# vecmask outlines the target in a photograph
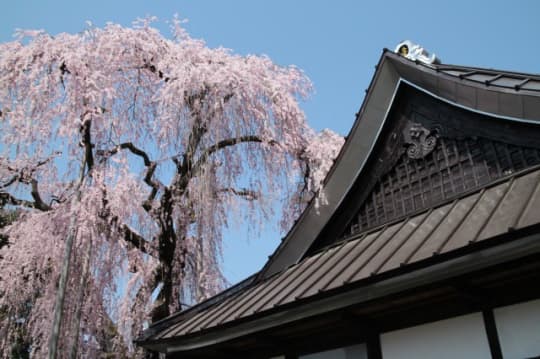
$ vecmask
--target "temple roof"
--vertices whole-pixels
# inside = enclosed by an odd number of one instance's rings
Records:
[[[406,87],[411,87],[433,98],[474,113],[514,123],[525,123],[530,126],[540,125],[540,75],[440,64],[427,64],[409,60],[392,52],[384,50],[355,122],[339,155],[325,182],[327,204],[316,209],[312,202],[305,210],[261,271],[217,296],[180,313],[175,314],[149,327],[138,341],[141,345],[161,351],[189,351],[223,342],[329,311],[394,293],[427,280],[423,276],[442,278],[532,253],[540,253],[540,241],[530,239],[531,228],[537,232],[540,220],[540,167],[536,166],[508,174],[484,187],[463,193],[457,197],[355,235],[313,254],[309,250],[343,203],[357,179],[367,175],[366,163],[372,154],[383,127],[397,99]]]
[[[388,224],[378,229],[366,232],[337,245],[326,249],[261,282],[252,283],[219,301],[188,311],[172,325],[145,338],[145,342],[157,345],[175,338],[183,337],[186,345],[194,345],[191,339],[195,337],[198,344],[205,336],[212,337],[219,328],[229,328],[233,325],[241,326],[247,324],[250,331],[265,329],[268,324],[260,319],[278,313],[282,307],[287,309],[311,301],[322,300],[345,290],[372,283],[378,279],[402,275],[408,271],[431,266],[436,262],[443,262],[453,257],[498,243],[506,235],[511,232],[518,233],[526,228],[539,222],[540,194],[540,168],[535,168],[510,176],[491,186],[400,221]],[[248,333],[246,328],[220,339],[224,340]],[[252,321],[260,325],[252,325]]]
[[[504,120],[540,124],[540,75],[442,64],[427,64],[417,61],[412,61],[385,49],[377,65],[376,70],[355,121],[340,154],[328,175],[325,184],[325,191],[328,202],[326,206],[317,209],[312,203],[303,213],[259,274],[260,277],[268,277],[299,261],[317,238],[341,204],[358,177],[363,175],[364,166],[372,151],[401,87],[411,86],[433,97],[450,104],[480,114],[484,114]]]

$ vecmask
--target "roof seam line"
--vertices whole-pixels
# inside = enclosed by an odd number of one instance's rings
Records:
[[[304,263],[298,263],[293,267],[285,280],[285,285],[287,285],[295,280],[305,272],[309,267],[306,263],[312,258],[308,258]],[[281,284],[284,284],[277,281],[278,282],[268,289],[264,291],[264,297],[270,293],[275,289]],[[237,314],[237,318],[245,314],[249,309],[253,309],[253,307],[249,307],[251,308],[246,308]],[[313,262],[317,262],[321,258],[323,253],[320,253],[317,257],[312,259]],[[288,271],[286,270],[280,273],[279,276],[283,275]],[[266,305],[271,298],[270,298],[263,303],[263,308],[265,304]],[[252,314],[257,313],[257,310],[254,310]],[[219,324],[226,322],[223,319]],[[248,302],[254,298],[257,296],[253,296]],[[257,308],[260,309],[261,307]]]
[[[459,201],[457,198],[456,200],[454,200],[451,206],[445,214],[441,218],[438,223],[434,226],[433,227],[425,237],[423,241],[407,256],[403,262],[403,263],[407,264],[410,260],[418,251],[432,235],[440,226],[448,216],[450,213],[456,206]],[[443,207],[438,207],[441,208]]]
[[[519,224],[525,212],[528,211],[532,203],[532,199],[535,198],[535,194],[539,191],[540,187],[540,173],[538,173],[537,176],[537,182],[533,189],[531,191],[528,197],[525,205],[521,208],[512,225],[510,228],[515,229]]]
[[[478,197],[477,198],[471,206],[450,232],[445,240],[441,243],[439,247],[433,254],[437,254],[441,252],[446,245],[454,235],[458,228],[462,225],[465,220],[476,206],[484,195],[487,189],[483,188],[479,193]]]
[[[515,183],[515,177],[512,177],[509,184],[507,185],[503,194],[499,199],[496,204],[494,208],[493,208],[484,222],[480,227],[473,238],[472,238],[470,242],[476,242],[489,223],[493,217],[493,216],[497,210],[506,198],[510,191],[513,187]]]
[[[203,316],[203,318],[189,328],[185,330],[192,329],[197,325],[202,329],[206,328],[210,321],[212,317],[219,308],[223,307],[224,303],[221,303],[215,307],[210,311],[212,315]],[[263,288],[264,288],[263,284],[271,285],[269,284],[276,280],[279,275],[276,275],[267,279],[266,283],[260,283],[260,286],[255,286],[254,290],[243,298],[238,301],[237,306],[239,302],[242,306],[246,300],[250,300],[253,295]],[[223,315],[229,315],[231,309],[236,307],[236,305],[232,305],[228,310],[226,310],[218,315],[218,318],[222,318]]]
[[[322,290],[325,290],[328,286],[331,283],[343,273],[348,267],[350,265],[356,261],[366,250],[370,248],[370,246],[388,229],[387,225],[385,225],[379,232],[371,241],[367,246],[354,256],[348,262],[340,271],[336,273],[328,280],[327,281],[324,286],[321,287]],[[367,232],[362,240],[359,240],[358,245],[366,238],[367,238],[368,235]]]
[[[351,279],[355,277],[357,273],[367,266],[367,265],[377,254],[382,248],[388,244],[394,234],[399,232],[406,225],[410,219],[410,217],[405,218],[398,228],[391,236],[390,235],[386,242],[381,245],[361,266],[345,279],[344,279],[343,283],[347,283],[351,281]],[[374,240],[370,245],[376,242],[376,240]],[[375,238],[378,239],[379,237]]]
[[[433,208],[430,208],[429,210],[424,216],[420,222],[401,242],[386,258],[385,260],[380,263],[378,267],[374,269],[373,273],[378,273],[388,262],[405,244],[417,231],[425,222],[427,219],[431,214],[433,212]]]
[[[309,273],[308,274],[304,281],[307,281],[319,271],[324,265],[341,251],[347,245],[348,241],[343,243],[342,247],[338,248],[330,249],[327,251],[333,251],[321,264],[317,269]],[[297,288],[292,286],[291,287],[284,296],[280,299],[275,304],[279,305],[283,300],[285,298],[293,292]],[[305,272],[309,268],[306,266],[305,270],[297,276],[297,277],[290,281],[290,285],[291,284],[298,280]],[[269,297],[265,302],[260,308],[264,308],[272,299],[276,298],[276,296],[272,297]],[[324,257],[322,254],[319,259]],[[306,291],[304,290],[301,294],[302,294]],[[278,296],[281,293],[277,293]],[[308,288],[310,287],[305,287]]]

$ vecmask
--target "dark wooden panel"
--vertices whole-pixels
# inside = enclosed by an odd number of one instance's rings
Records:
[[[540,128],[534,125],[493,118],[452,106],[418,91],[405,86],[390,115],[391,119],[387,124],[367,166],[366,175],[361,177],[340,208],[308,252],[307,257],[324,247],[363,232],[447,202],[468,192],[477,190],[514,173],[540,164]]]

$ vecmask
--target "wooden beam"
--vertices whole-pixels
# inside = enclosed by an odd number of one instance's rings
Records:
[[[487,309],[482,311],[483,318],[487,336],[490,349],[491,353],[493,359],[503,359],[502,351],[499,339],[495,321],[494,314],[492,309]]]
[[[380,341],[380,334],[378,333],[370,336],[366,342],[367,352],[367,358],[370,359],[382,359],[382,351]]]

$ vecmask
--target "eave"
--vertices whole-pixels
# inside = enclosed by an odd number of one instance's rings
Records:
[[[303,301],[298,301],[271,311],[259,316],[254,316],[193,334],[179,337],[142,341],[137,344],[165,353],[183,353],[182,357],[210,348],[216,348],[239,339],[263,333],[286,326],[294,327],[295,323],[299,323],[329,313],[338,313],[349,308],[358,308],[378,300],[379,306],[388,298],[405,297],[409,291],[415,291],[416,295],[424,290],[433,289],[435,284],[447,285],[446,281],[457,282],[454,278],[482,271],[517,260],[534,257],[535,263],[539,264],[540,245],[539,227],[535,226],[521,232],[506,234],[485,243],[468,247],[459,253],[441,257],[437,263],[424,263],[420,266],[397,269],[392,272],[386,273],[384,277],[368,278],[351,286],[345,286],[313,297]],[[515,236],[521,236],[518,240]]]

